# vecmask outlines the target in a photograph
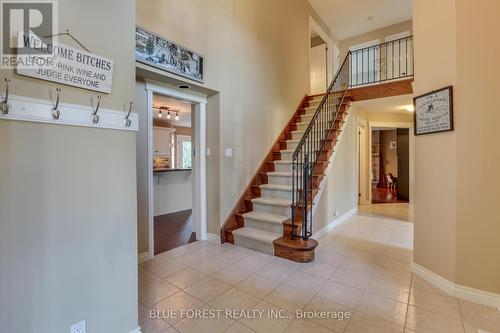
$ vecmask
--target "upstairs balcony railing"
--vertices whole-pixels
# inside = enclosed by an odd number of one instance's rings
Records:
[[[413,37],[411,36],[348,52],[342,64],[330,84],[292,156],[292,212],[291,216],[292,226],[291,238],[299,237],[307,240],[312,234],[312,210],[315,193],[319,187],[317,175],[314,174],[319,161],[326,162],[326,158],[324,150],[325,144],[337,139],[332,133],[341,129],[342,120],[339,116],[343,110],[344,104],[349,88],[407,78],[413,76]],[[294,228],[300,222],[300,228]]]
[[[351,51],[350,72],[350,86],[353,87],[370,84],[379,83],[391,80],[407,78],[413,76],[413,36],[409,36],[391,41]]]

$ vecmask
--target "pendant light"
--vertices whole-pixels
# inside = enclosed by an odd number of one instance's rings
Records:
[[[179,112],[176,112],[175,119],[177,122],[179,119]]]
[[[162,112],[163,111],[159,110],[159,118],[162,118]]]
[[[171,119],[170,111],[168,111],[167,114],[166,118],[169,120]]]

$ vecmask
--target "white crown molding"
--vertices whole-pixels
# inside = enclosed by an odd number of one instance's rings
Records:
[[[60,118],[55,120],[52,116],[53,103],[49,100],[39,99],[23,96],[9,95],[8,104],[11,106],[7,114],[0,113],[0,120],[4,120],[23,121],[61,125],[79,126],[95,128],[120,130],[131,131],[138,131],[138,114],[132,112],[129,117],[131,124],[127,127],[124,120],[127,112],[116,110],[100,108],[98,111],[99,120],[97,124],[93,123],[91,117],[93,110],[91,106],[87,106],[65,103],[60,103],[58,108],[60,112]]]
[[[454,297],[487,306],[496,307],[500,312],[500,295],[493,293],[456,284],[427,269],[424,267],[412,262],[411,269],[412,267],[412,272],[435,287],[443,291],[447,294]]]

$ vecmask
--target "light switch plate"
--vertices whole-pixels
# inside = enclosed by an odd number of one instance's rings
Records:
[[[232,148],[226,148],[225,151],[225,156],[227,157],[231,157],[232,155]]]
[[[206,155],[208,158],[211,154],[211,150],[210,147],[207,147],[206,150]]]
[[[70,327],[71,330],[70,333],[86,333],[86,321],[84,320],[81,321],[75,324]]]

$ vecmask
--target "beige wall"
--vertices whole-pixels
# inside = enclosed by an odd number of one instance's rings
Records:
[[[0,246],[0,316],[1,330],[7,332],[39,333],[69,332],[71,324],[87,319],[88,332],[129,332],[138,326],[137,313],[136,181],[135,156],[135,133],[101,129],[0,120]],[[115,74],[112,94],[103,97],[103,107],[121,109],[133,98],[134,18],[135,14],[134,1],[59,0],[59,27],[61,31],[69,29],[92,51],[115,60]],[[53,84],[13,75],[12,94],[48,98]],[[63,86],[62,101],[90,106],[90,98],[97,93]],[[1,76],[12,75],[11,71],[2,71]]]
[[[306,0],[289,1],[271,0],[230,0],[212,1],[190,0],[183,1],[171,0],[138,0],[137,5],[137,16],[138,24],[204,55],[206,79],[203,86],[219,93],[215,98],[210,97],[207,106],[207,141],[213,155],[207,158],[209,205],[208,231],[212,233],[217,233],[275,139],[297,107],[300,101],[309,88],[309,14],[316,15]],[[219,156],[219,152],[227,148],[233,148],[233,157]],[[217,200],[212,197],[220,197],[217,210]],[[219,184],[215,183],[214,179],[219,179]]]
[[[379,39],[382,44],[385,40],[385,36],[386,37],[407,31],[413,32],[412,20],[408,20],[389,26],[361,35],[342,40],[339,42],[340,48],[340,55],[342,60],[347,53],[349,49],[349,47],[375,40]]]
[[[491,40],[496,40],[496,35],[500,28],[500,24],[495,15],[500,11],[500,3],[492,0],[476,3],[463,0],[429,1],[431,0],[414,1],[415,75],[414,91],[416,95],[451,84],[454,86],[454,102],[455,132],[419,136],[416,140],[416,172],[415,239],[414,262],[456,283],[470,287],[500,293],[500,243],[498,239],[500,227],[496,206],[497,190],[500,186],[500,177],[496,171],[500,160],[499,150],[497,146],[500,118],[497,109],[498,80],[500,48]],[[437,191],[429,191],[429,186],[441,189]]]
[[[336,211],[341,216],[357,207],[358,185],[357,144],[357,117],[353,114],[344,126],[343,132],[343,136],[336,149],[336,155],[334,161],[328,170],[325,181],[323,191],[319,200],[313,220],[313,233],[319,230],[337,219],[335,215]]]

